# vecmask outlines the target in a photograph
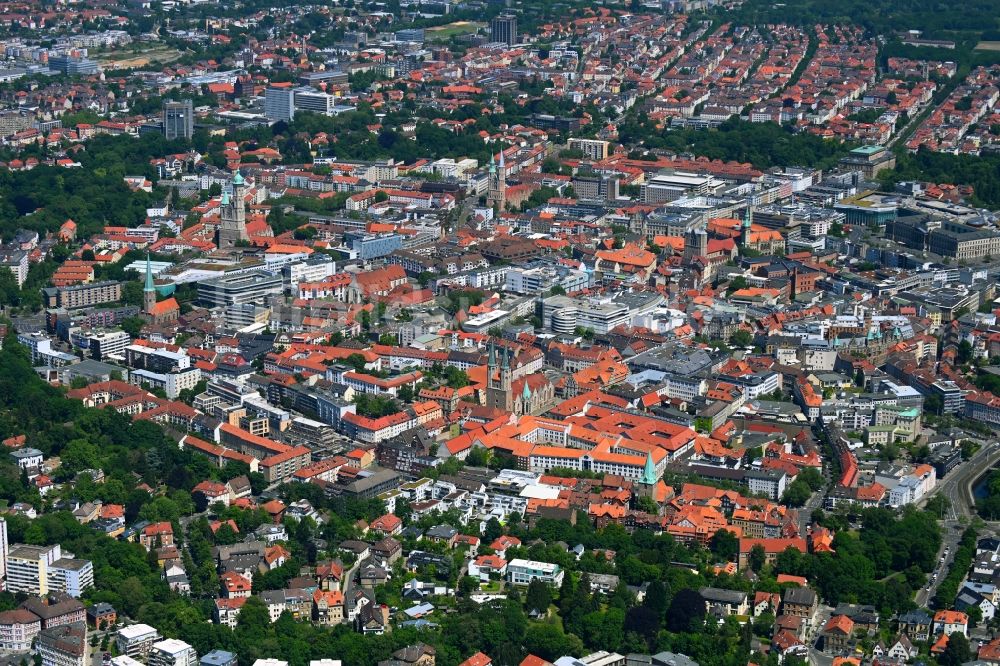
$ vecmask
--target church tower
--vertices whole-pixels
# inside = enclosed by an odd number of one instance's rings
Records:
[[[499,214],[505,210],[506,200],[506,191],[505,164],[503,150],[500,151],[499,165],[497,165],[492,155],[490,163],[488,184],[487,205],[494,209]]]
[[[645,486],[654,486],[659,481],[651,455],[648,451],[647,453],[644,468],[640,483]]]
[[[752,205],[750,200],[748,198],[746,212],[742,224],[740,234],[740,245],[746,248],[749,242],[752,224]]]
[[[651,454],[647,452],[646,458],[642,475],[638,481],[637,496],[650,498],[659,505],[662,499],[658,495],[658,488],[661,480],[658,475]],[[662,514],[662,508],[657,512]]]
[[[502,349],[499,354],[500,358],[499,369],[495,345],[491,342],[489,348],[486,399],[486,406],[510,412],[513,406],[512,385],[512,372],[507,351]]]
[[[155,288],[152,274],[150,258],[149,254],[147,253],[145,278],[145,282],[143,294],[143,310],[145,314],[152,315],[154,311],[157,300]]]
[[[249,240],[246,224],[246,210],[245,205],[246,183],[237,169],[232,181],[232,193],[231,198],[228,191],[224,191],[221,202],[220,209],[221,223],[218,230],[216,245],[221,250],[231,250],[241,241]]]
[[[707,257],[707,252],[708,238],[707,231],[702,227],[696,227],[688,230],[686,234],[683,255],[683,259],[689,263],[696,257]]]

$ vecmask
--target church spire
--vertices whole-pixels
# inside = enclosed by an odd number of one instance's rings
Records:
[[[750,237],[752,225],[752,201],[748,196],[746,210],[742,223],[740,233],[740,241],[743,246],[748,245]]]
[[[152,273],[150,256],[147,252],[145,274],[145,282],[143,294],[143,300],[144,312],[148,315],[152,315],[156,305],[156,292]]]
[[[147,253],[145,269],[145,280],[144,291],[147,292],[154,291],[155,288],[154,285],[151,267],[150,255]]]
[[[645,485],[651,486],[656,484],[658,480],[651,454],[647,452],[643,473],[640,482]]]

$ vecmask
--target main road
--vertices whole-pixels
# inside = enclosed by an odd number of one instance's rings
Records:
[[[942,545],[933,573],[934,579],[917,592],[915,599],[918,606],[927,606],[934,596],[941,581],[945,578],[965,526],[975,514],[974,484],[1000,460],[1000,445],[980,440],[976,440],[981,444],[979,450],[968,460],[962,463],[941,481],[927,498],[940,495],[947,499],[949,504],[946,514],[941,517],[943,525]]]
[[[973,495],[973,486],[976,481],[1000,460],[1000,446],[994,443],[985,442],[980,440],[980,449],[968,460],[959,465],[954,471],[937,484],[936,488],[928,495],[928,499],[936,494],[944,496],[950,504],[947,515],[943,517],[946,523],[950,521],[957,521],[963,518],[971,518],[975,513],[975,499]]]

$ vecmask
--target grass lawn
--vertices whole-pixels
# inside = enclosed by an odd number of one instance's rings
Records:
[[[479,29],[485,27],[485,23],[465,21],[458,21],[446,25],[429,28],[425,30],[426,39],[434,41],[444,41],[458,35],[469,34],[475,33]]]

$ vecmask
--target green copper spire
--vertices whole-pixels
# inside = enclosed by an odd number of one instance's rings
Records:
[[[233,178],[233,186],[242,186],[244,183],[244,179],[239,170],[236,170],[235,174]]]
[[[144,292],[151,292],[155,290],[152,273],[151,267],[150,256],[147,252],[146,264],[145,281]]]
[[[641,483],[645,485],[655,485],[658,480],[654,464],[650,453],[647,453],[646,459],[642,476]]]

